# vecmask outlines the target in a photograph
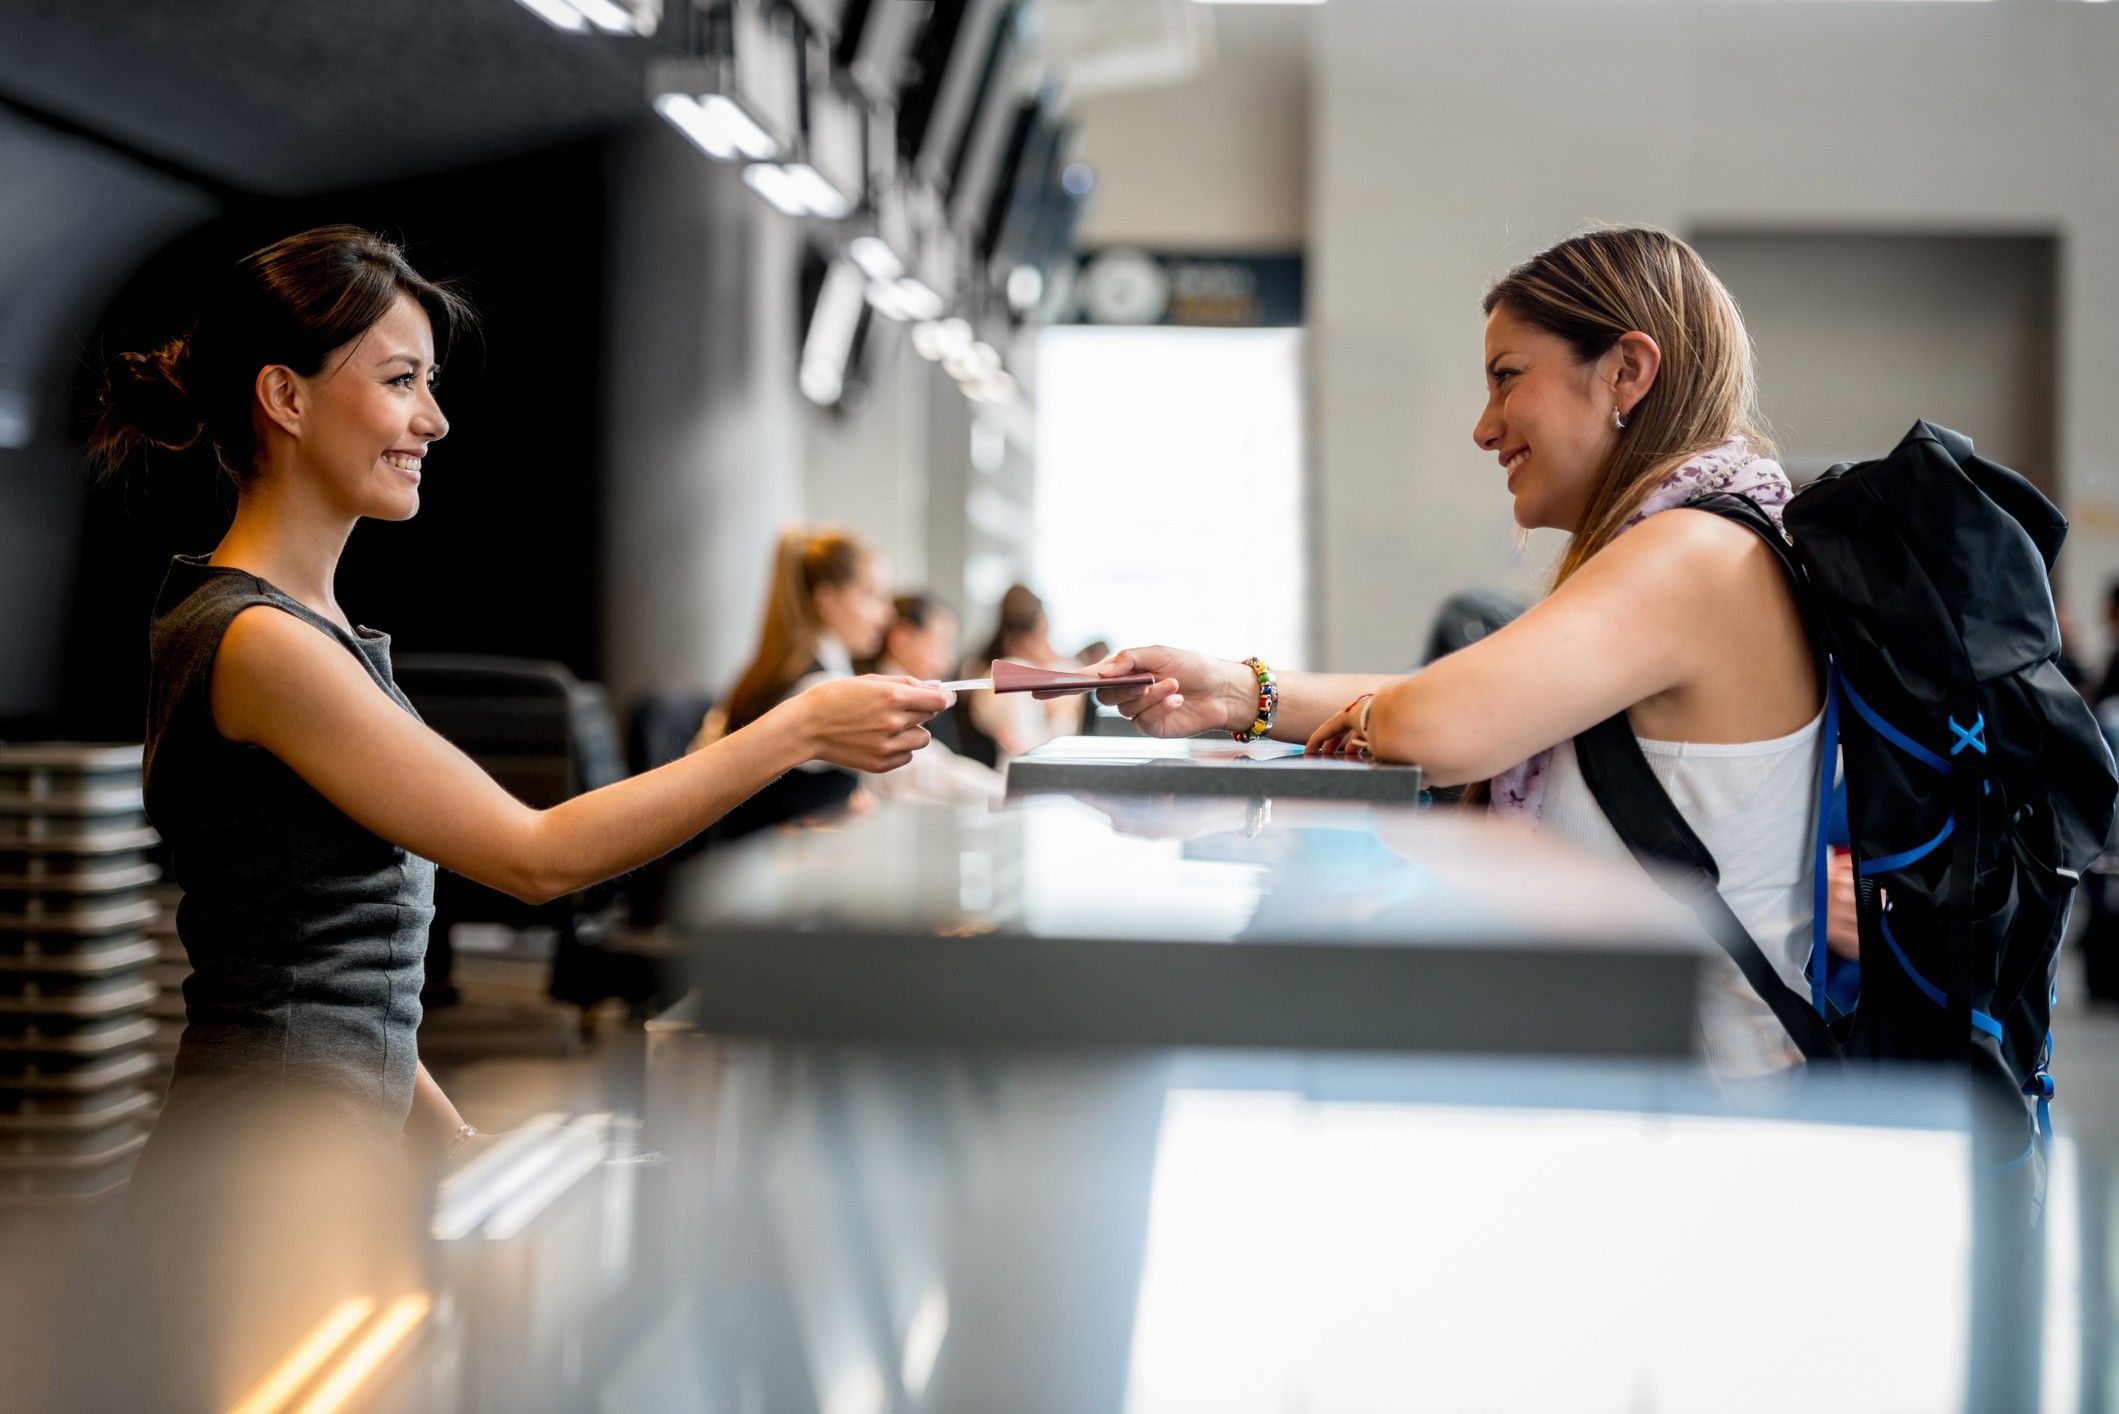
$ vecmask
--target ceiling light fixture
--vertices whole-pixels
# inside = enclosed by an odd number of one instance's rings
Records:
[[[584,33],[590,28],[587,19],[564,0],[518,0],[522,6],[555,28],[572,33]]]
[[[842,219],[853,210],[853,200],[829,181],[816,167],[805,161],[786,164],[783,169],[794,184],[809,214],[828,220]]]
[[[605,34],[621,36],[652,35],[658,27],[661,15],[661,0],[518,0],[522,5],[550,25],[568,33],[586,33],[591,27]]]
[[[871,280],[879,282],[894,282],[904,274],[904,265],[886,241],[874,235],[863,235],[852,240],[847,247],[848,256]]]
[[[915,323],[910,332],[910,339],[913,350],[921,358],[931,362],[940,360],[944,353],[940,335],[941,324],[937,321],[928,320]]]
[[[665,92],[655,96],[653,107],[668,121],[710,157],[720,160],[769,161],[778,154],[778,144],[734,99],[716,92],[697,96],[682,92]]]
[[[778,164],[769,162],[755,162],[744,169],[744,182],[779,211],[793,217],[815,217],[830,220],[842,219],[852,211],[852,202],[811,166],[805,163]]]
[[[800,189],[786,169],[776,164],[761,162],[745,166],[742,179],[750,188],[783,214],[801,218],[809,213]]]

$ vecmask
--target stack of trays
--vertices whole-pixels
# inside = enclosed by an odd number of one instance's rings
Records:
[[[153,1117],[157,1099],[142,1083],[157,1065],[149,1049],[157,1028],[146,1012],[158,993],[150,972],[160,950],[148,931],[163,911],[154,894],[162,873],[150,855],[158,839],[146,822],[140,784],[142,748],[64,744],[0,745],[0,1205],[87,1200],[121,1190]]]

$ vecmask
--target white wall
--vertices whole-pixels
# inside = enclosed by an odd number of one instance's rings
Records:
[[[1098,183],[1079,236],[1085,246],[1132,244],[1165,249],[1285,250],[1302,246],[1307,219],[1308,119],[1307,13],[1302,10],[1236,7],[1202,14],[1213,21],[1209,56],[1200,71],[1181,83],[1132,90],[1083,94],[1072,105],[1083,129],[1080,157],[1096,171]]]
[[[2119,6],[2068,3],[1834,4],[1744,0],[1335,0],[1318,12],[1311,84],[1310,304],[1315,343],[1322,604],[1326,666],[1401,665],[1419,646],[1435,606],[1452,589],[1472,583],[1532,583],[1539,565],[1512,562],[1508,506],[1497,466],[1469,440],[1481,400],[1479,295],[1505,267],[1592,220],[1730,229],[1863,227],[1901,231],[2057,232],[2061,242],[2058,472],[2076,526],[2061,571],[2075,603],[2090,606],[2119,562],[2119,447],[2101,416],[2119,377],[2119,167],[2110,150],[2119,125]]]
[[[917,588],[926,583],[929,443],[928,381],[943,377],[937,366],[918,359],[907,345],[904,327],[876,318],[870,335],[866,373],[871,380],[858,407],[826,411],[804,401],[804,506],[810,518],[851,527],[875,545],[888,561],[889,583],[892,588]]]
[[[1975,434],[1978,451],[2026,475],[2050,494],[2066,495],[2054,478],[2057,246],[2050,238],[1763,234],[1689,233],[1696,247],[1737,298],[1757,349],[1762,400],[1772,408],[1771,429],[1785,465],[1797,476],[1815,474],[1836,461],[1868,458],[1903,435],[1915,415]]]
[[[613,169],[612,245],[606,259],[610,312],[603,551],[604,677],[624,712],[645,692],[662,688],[725,692],[755,647],[775,537],[782,524],[802,514],[802,419],[795,385],[796,245],[792,226],[744,188],[734,166],[707,162],[666,124],[650,115],[628,138]]]

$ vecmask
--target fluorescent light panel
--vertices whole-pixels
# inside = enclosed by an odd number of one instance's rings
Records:
[[[798,186],[785,169],[775,164],[762,162],[751,164],[744,169],[743,181],[771,205],[785,214],[798,217],[808,215],[808,209]]]
[[[659,15],[660,6],[627,5],[615,0],[518,0],[523,6],[552,26],[568,33],[585,33],[592,27],[609,35],[630,35],[652,33]]]
[[[564,0],[518,0],[525,8],[555,28],[572,33],[582,33],[587,31],[589,24],[585,17]]]
[[[866,235],[855,238],[848,244],[847,255],[871,280],[882,282],[896,281],[904,272],[902,261],[884,240],[876,236]]]
[[[777,164],[757,161],[746,168],[743,175],[746,184],[777,209],[788,215],[797,217],[812,216],[830,220],[840,219],[851,212],[851,201],[806,163]]]
[[[841,192],[813,166],[805,162],[788,164],[783,169],[794,184],[810,214],[826,219],[840,219],[850,213],[852,206],[851,199]]]
[[[654,100],[654,109],[711,158],[726,161],[744,159],[769,162],[777,153],[776,141],[734,100],[722,94],[693,95],[679,92],[660,93]]]
[[[606,34],[625,35],[636,33],[637,29],[634,16],[612,0],[567,0],[588,22]]]

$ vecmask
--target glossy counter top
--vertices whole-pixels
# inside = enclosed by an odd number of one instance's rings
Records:
[[[1689,913],[1644,876],[1507,825],[1451,813],[1291,801],[1022,798],[996,810],[892,805],[824,828],[779,832],[708,854],[679,877],[672,918],[708,1028],[733,1033],[977,1041],[1280,1046],[1678,1056],[1695,1053],[1701,970],[1712,954]]]
[[[1008,793],[1097,792],[1160,795],[1209,795],[1418,804],[1424,779],[1419,766],[1369,763],[1341,758],[1305,756],[1300,745],[1273,741],[1238,743],[1226,738],[1158,740],[1135,735],[1060,736],[1012,761],[1007,770]]]

